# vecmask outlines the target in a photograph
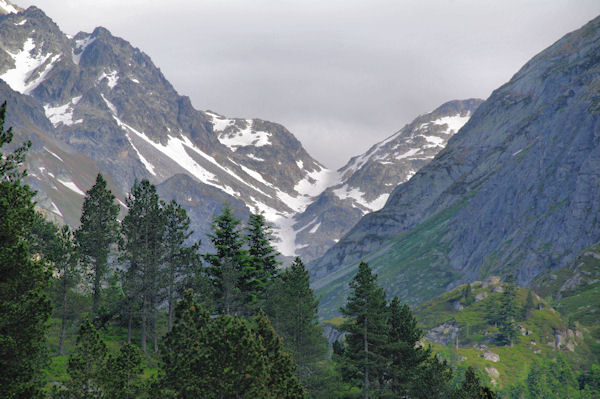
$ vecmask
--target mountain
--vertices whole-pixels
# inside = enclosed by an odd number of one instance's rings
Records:
[[[16,141],[31,139],[35,145],[28,157],[29,183],[38,190],[38,205],[57,221],[77,225],[84,192],[92,186],[97,171],[104,173],[124,210],[127,193],[134,181],[146,178],[158,186],[164,199],[176,198],[190,213],[197,238],[203,238],[213,216],[227,201],[241,219],[245,219],[249,212],[263,212],[268,221],[274,225],[278,249],[286,256],[300,255],[309,260],[321,255],[366,213],[381,208],[393,188],[406,180],[444,146],[447,140],[468,118],[480,102],[476,100],[451,102],[421,117],[366,153],[354,158],[340,171],[329,170],[309,155],[298,140],[283,125],[258,119],[229,118],[213,111],[198,111],[192,105],[190,99],[178,93],[146,54],[100,26],[90,33],[81,32],[73,37],[64,34],[43,11],[35,7],[22,10],[4,0],[2,8],[6,13],[0,16],[0,79],[0,96],[9,101],[8,126],[15,126]]]
[[[421,168],[433,159],[436,154],[445,147],[447,142],[468,120],[472,114],[483,101],[478,99],[449,101],[431,112],[420,116],[386,139],[374,145],[366,152],[349,160],[347,164],[336,172],[340,177],[338,183],[327,188],[300,214],[295,217],[295,224],[297,252],[304,259],[308,261],[323,255],[325,251],[333,245],[366,214],[381,209],[394,188],[407,181]]]
[[[563,266],[573,261],[578,252],[596,242],[600,232],[597,216],[600,210],[600,84],[600,18],[596,18],[580,29],[567,35],[531,60],[507,83],[493,92],[443,150],[407,182],[397,187],[381,210],[364,216],[345,236],[322,257],[311,265],[314,285],[323,296],[321,312],[325,315],[335,314],[344,297],[345,288],[360,259],[367,260],[379,275],[387,291],[413,303],[429,299],[463,282],[482,279],[491,274],[502,275],[513,273],[521,285],[527,285],[541,272]]]

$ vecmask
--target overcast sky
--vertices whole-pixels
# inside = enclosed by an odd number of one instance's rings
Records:
[[[506,82],[527,60],[563,36],[600,14],[600,0],[362,0],[251,0],[14,0],[20,7],[35,5],[42,9],[67,33],[90,32],[97,26],[103,26],[147,53],[181,94],[190,96],[195,107],[202,110],[209,109],[231,117],[261,118],[281,123],[300,139],[311,155],[329,167],[339,168],[352,156],[363,152],[376,142],[390,135],[419,115],[430,111],[446,101],[474,97],[487,98],[495,88]]]

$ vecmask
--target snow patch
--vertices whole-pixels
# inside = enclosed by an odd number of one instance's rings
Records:
[[[297,160],[296,163],[299,169],[303,169],[303,161],[301,160]]]
[[[0,9],[4,10],[7,13],[18,13],[18,11],[13,5],[9,3],[4,0],[0,0]]]
[[[262,158],[257,157],[250,153],[246,155],[248,158],[258,161],[262,161],[260,162],[266,161]]]
[[[52,209],[51,211],[56,214],[60,216],[61,217],[63,217],[63,215],[59,209],[53,201],[51,204],[52,205]]]
[[[49,153],[53,156],[59,160],[64,163],[63,159],[55,153],[50,150],[44,146],[43,148]],[[44,169],[46,168],[40,168],[40,170]]]
[[[97,40],[90,35],[80,40],[75,41],[75,50],[73,50],[72,55],[73,62],[78,65],[79,65],[80,59],[83,53],[89,45],[95,41],[95,40]],[[77,54],[75,53],[77,50]]]
[[[135,152],[142,163],[148,171],[150,173],[154,176],[156,176],[156,172],[154,171],[154,167],[141,153],[134,144],[131,138],[128,133],[126,133],[126,137]]]
[[[245,120],[246,126],[244,129],[236,128],[235,130],[219,134],[218,139],[221,143],[228,147],[235,152],[240,147],[252,146],[259,147],[271,144],[270,139],[271,133],[263,131],[254,131],[252,128],[253,122],[249,119]],[[219,127],[213,127],[214,131],[219,131]]]
[[[16,26],[20,26],[24,25],[27,21],[27,19],[25,19],[20,22],[13,24]]]
[[[82,196],[85,196],[85,194],[74,182],[67,180],[61,180],[60,177],[57,181],[72,191]]]
[[[371,211],[376,211],[382,209],[390,195],[391,194],[387,193],[382,194],[372,201],[367,201],[364,197],[365,194],[357,188],[351,187],[345,185],[340,188],[333,190],[333,193],[339,198],[343,200],[348,199],[354,200],[354,202]]]
[[[44,55],[38,52],[38,54],[32,54],[36,46],[32,38],[28,38],[23,45],[22,49],[14,54],[7,50],[6,51],[14,61],[15,67],[4,72],[0,77],[3,80],[14,90],[24,94],[28,94],[36,88],[45,78],[61,55],[55,55],[49,60],[52,54],[50,53]],[[31,79],[36,72],[39,74],[36,78]]]
[[[141,82],[135,78],[130,78],[130,80],[137,84],[138,84]]]
[[[321,225],[320,221],[319,223],[314,226],[309,232],[310,234],[314,234],[319,228]]]
[[[49,104],[44,105],[44,109],[46,117],[50,120],[54,127],[56,127],[60,124],[70,126],[77,123],[82,123],[83,119],[73,121],[73,105],[77,104],[81,98],[81,96],[74,98],[69,102],[61,106],[53,107]]]
[[[108,75],[107,73],[103,71],[101,75],[97,78],[97,83],[100,83],[103,79],[107,78],[107,84],[111,90],[112,89],[116,86],[116,85],[119,79],[118,72],[116,71],[109,71]]]
[[[443,117],[439,119],[432,121],[433,124],[440,125],[448,125],[448,133],[455,133],[467,123],[471,116],[470,113],[465,116],[461,116],[460,114],[455,114],[457,115]]]
[[[108,100],[106,98],[102,93],[101,96],[103,99],[105,103],[113,115],[116,116],[117,114],[117,110],[115,106]]]

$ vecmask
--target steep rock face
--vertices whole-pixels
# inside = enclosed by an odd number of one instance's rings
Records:
[[[199,184],[211,186],[223,193],[229,202],[243,201],[252,211],[263,211],[269,220],[278,225],[306,207],[313,197],[326,186],[330,172],[308,155],[298,140],[281,125],[256,119],[229,119],[212,112],[194,110],[189,98],[179,95],[147,55],[124,40],[111,35],[109,31],[100,27],[89,33],[81,32],[71,38],[62,33],[55,23],[35,6],[24,10],[16,10],[0,17],[0,78],[9,85],[2,88],[4,99],[20,93],[37,112],[25,112],[25,118],[44,119],[44,137],[90,160],[100,171],[112,177],[120,192],[126,193],[136,179],[146,178],[158,185],[178,174],[188,174]],[[28,121],[16,132],[24,138],[28,133]],[[60,206],[55,203],[50,209],[62,213]],[[40,145],[42,139],[34,136],[35,146]],[[280,244],[284,245],[285,234],[280,234]],[[240,218],[249,211],[245,206]],[[172,182],[168,186],[177,191]],[[182,185],[184,180],[174,179]],[[201,191],[208,194],[205,186]]]
[[[569,34],[526,64],[508,83],[498,89],[477,110],[469,121],[438,155],[408,182],[396,188],[382,210],[365,216],[343,239],[311,267],[316,285],[328,291],[324,301],[332,312],[358,260],[366,258],[383,277],[388,291],[415,302],[426,299],[460,282],[495,274],[515,273],[520,284],[526,284],[542,271],[567,264],[581,250],[597,240],[600,229],[596,216],[600,208],[600,65],[600,18],[596,18],[579,30]]]
[[[365,153],[352,158],[344,167],[338,170],[340,182],[328,188],[301,214],[295,217],[297,251],[307,262],[322,255],[366,214],[381,209],[394,188],[407,181],[439,152],[443,149],[448,141],[467,121],[483,100],[475,99],[449,101],[431,112],[420,116],[397,132],[383,141],[374,145]]]

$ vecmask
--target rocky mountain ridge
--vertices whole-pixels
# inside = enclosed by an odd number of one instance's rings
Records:
[[[228,201],[243,219],[250,211],[262,211],[275,228],[279,250],[286,256],[299,255],[311,259],[323,253],[365,213],[380,208],[393,188],[404,181],[438,151],[465,120],[478,104],[473,100],[447,107],[449,112],[433,111],[437,118],[421,122],[422,135],[410,135],[405,128],[337,171],[328,170],[306,152],[299,141],[282,125],[257,119],[228,118],[215,112],[194,110],[189,98],[179,95],[147,55],[100,26],[91,33],[80,32],[73,37],[64,34],[52,20],[36,7],[20,10],[6,2],[7,15],[0,16],[0,79],[8,83],[0,85],[2,97],[9,100],[9,125],[15,126],[18,139],[32,138],[34,147],[29,157],[30,182],[39,192],[39,205],[58,220],[76,225],[84,191],[90,187],[97,170],[108,175],[113,190],[122,204],[134,180],[146,178],[171,190],[162,191],[168,198],[177,197],[188,210],[197,216],[198,237],[203,237],[210,221],[211,212],[197,212],[192,208],[201,206],[216,212]],[[67,165],[73,156],[84,166],[78,169]],[[351,216],[335,220],[341,212]],[[196,187],[187,180],[182,175],[190,176]],[[404,140],[414,140],[410,148]],[[399,170],[399,162],[408,165]]]
[[[540,273],[570,263],[579,251],[597,241],[600,229],[596,216],[600,210],[600,155],[600,61],[600,18],[596,18],[580,29],[567,35],[532,59],[507,83],[495,91],[477,110],[461,130],[449,140],[448,144],[432,161],[417,172],[410,181],[397,187],[381,210],[364,216],[334,247],[312,265],[314,282],[324,296],[322,301],[324,314],[335,314],[343,298],[344,288],[359,260],[367,260],[382,277],[387,291],[413,303],[429,299],[461,282],[479,280],[489,275],[514,273],[520,285],[526,285]]]

